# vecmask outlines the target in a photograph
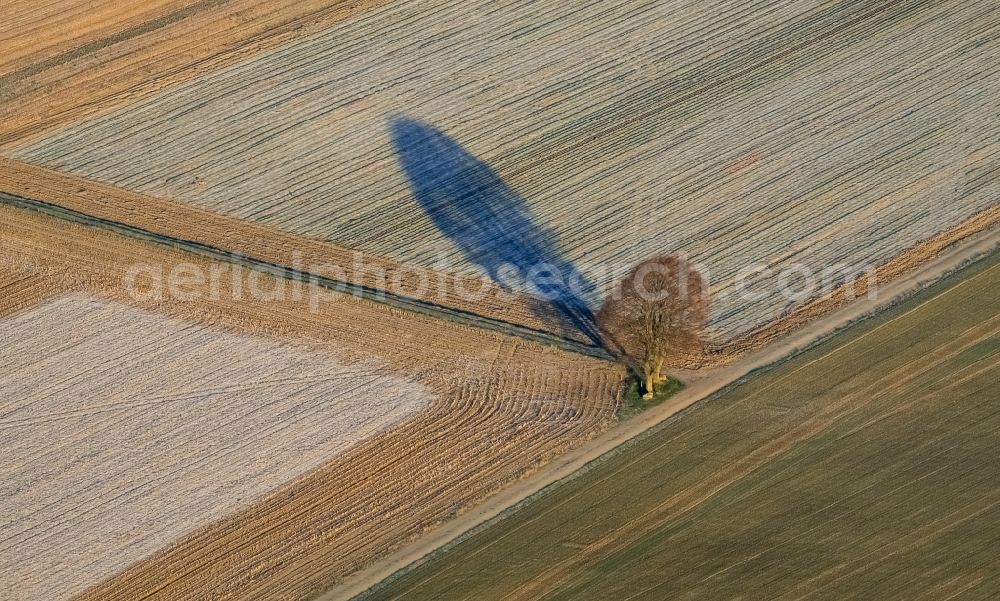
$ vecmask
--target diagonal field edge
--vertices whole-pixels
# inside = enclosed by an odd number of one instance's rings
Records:
[[[0,191],[0,202],[13,206],[38,212],[82,225],[100,228],[132,238],[181,249],[202,256],[235,264],[284,279],[315,284],[339,293],[352,295],[394,308],[431,317],[445,319],[468,326],[517,337],[533,342],[600,359],[613,360],[612,356],[604,349],[529,327],[392,293],[384,290],[324,276],[235,253],[204,243],[159,234],[127,224],[94,216],[47,202],[15,195]]]
[[[817,320],[809,328],[800,328],[733,364],[713,369],[714,374],[691,382],[686,388],[662,405],[648,410],[547,466],[530,478],[515,485],[461,517],[356,573],[347,580],[324,592],[316,601],[366,600],[381,591],[395,579],[408,573],[423,562],[461,542],[523,507],[545,491],[586,471],[619,449],[650,434],[669,420],[690,410],[699,403],[727,392],[765,370],[775,367],[844,331],[849,327],[891,308],[933,285],[941,286],[943,282],[982,261],[985,266],[1000,250],[1000,230],[993,229],[991,234],[972,238],[917,269],[916,273],[895,279],[878,299],[859,299]]]

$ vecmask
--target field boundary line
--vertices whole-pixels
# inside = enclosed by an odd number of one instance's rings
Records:
[[[484,303],[461,302],[449,294],[442,302],[423,301],[403,292],[390,292],[376,282],[375,286],[349,271],[346,278],[332,278],[296,268],[296,258],[289,260],[287,248],[304,249],[307,260],[347,261],[348,249],[324,242],[278,232],[164,199],[144,197],[131,191],[63,174],[0,156],[0,202],[78,223],[103,228],[128,237],[159,243],[295,281],[311,281],[336,292],[353,294],[391,307],[514,336],[567,351],[606,360],[613,359],[606,350],[586,341],[581,333],[551,321],[552,316],[531,315],[533,299],[521,293],[517,299],[497,305],[496,285]],[[839,288],[833,294],[811,300],[792,313],[772,320],[760,327],[726,340],[707,340],[706,354],[688,366],[709,369],[730,365],[849,303],[838,296]],[[888,281],[909,277],[954,246],[995,229],[1000,220],[1000,205],[995,205],[896,255],[880,267]],[[169,219],[179,219],[177,227],[161,227],[161,222],[132,218],[154,209],[167,211]],[[106,194],[125,204],[121,209],[128,218],[123,219],[103,208],[105,203],[93,200]],[[448,287],[462,284],[456,274],[427,270],[429,276],[448,279]],[[382,256],[364,255],[384,269],[395,269],[401,266]],[[231,241],[229,235],[216,235],[213,228],[230,233],[234,227],[242,237]],[[69,194],[50,188],[54,185],[67,188],[77,185],[79,194]],[[251,248],[246,241],[260,238],[261,245]],[[185,233],[188,226],[194,230],[190,238]],[[200,216],[211,222],[208,228]],[[915,261],[905,260],[916,253]],[[191,209],[192,215],[181,214]]]
[[[878,299],[860,298],[819,318],[729,365],[708,370],[665,403],[621,424],[543,468],[531,477],[514,484],[487,501],[389,556],[378,561],[317,598],[321,601],[364,598],[369,591],[388,578],[408,570],[498,519],[544,489],[570,478],[587,465],[697,403],[744,381],[755,372],[781,363],[863,319],[893,307],[907,298],[964,267],[993,255],[1000,249],[1000,229],[995,228],[969,237],[910,272],[881,288]],[[994,265],[973,278],[996,270],[1000,265]],[[951,289],[964,283],[958,282]]]
[[[153,232],[121,222],[97,217],[58,205],[15,195],[0,191],[0,202],[24,209],[31,210],[74,223],[102,229],[132,238],[180,249],[208,258],[232,263],[280,278],[315,284],[338,293],[356,296],[397,309],[452,321],[471,327],[488,330],[600,359],[611,360],[611,355],[601,348],[496,318],[407,297],[363,284],[328,277],[236,253],[194,240],[187,240]]]
[[[273,264],[316,271],[331,265],[343,270],[343,274],[333,273],[334,277],[380,290],[386,290],[389,276],[393,278],[394,294],[420,300],[426,292],[409,277],[414,266],[389,257],[344,246],[332,241],[302,236],[265,224],[244,220],[198,207],[175,199],[155,196],[0,156],[0,190],[10,195],[68,209],[87,216],[123,224],[162,236],[192,241]],[[505,290],[493,282],[421,264],[418,271],[429,281],[437,282],[431,304],[454,309],[589,344],[590,340],[566,322],[553,308],[529,295]],[[462,295],[468,290],[476,290],[477,298],[471,301]]]

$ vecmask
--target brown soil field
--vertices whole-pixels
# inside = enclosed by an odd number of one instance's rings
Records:
[[[547,489],[500,520],[430,558],[362,599],[642,600],[703,599],[841,600],[996,599],[1000,593],[1000,558],[995,551],[1000,517],[1000,471],[995,452],[1000,440],[1000,255],[994,254],[905,301],[710,399],[588,465],[587,469]]]
[[[45,300],[57,292],[58,288],[50,278],[33,274],[14,271],[8,271],[0,267],[0,319]]]
[[[152,0],[140,3],[126,3],[106,1],[70,0],[48,2],[32,0],[9,0],[0,8],[5,53],[0,59],[0,76],[32,65],[52,61],[56,57],[87,46],[92,42],[101,40],[112,41],[116,35],[133,30],[144,23],[153,22],[194,3],[190,0]]]
[[[104,112],[231,63],[387,3],[387,0],[309,0],[273,2],[266,0],[155,0],[151,2],[127,2],[67,0],[16,0],[0,6],[0,37],[4,55],[0,60],[0,146],[33,137],[59,125]]]
[[[260,502],[202,530],[91,590],[84,599],[300,598],[318,593],[356,570],[607,428],[617,407],[623,374],[617,366],[494,333],[416,315],[329,291],[314,312],[306,300],[265,301],[236,294],[252,284],[250,274],[241,274],[237,284],[224,277],[216,300],[205,285],[198,300],[134,298],[121,285],[128,269],[138,262],[166,267],[184,262],[210,269],[199,257],[4,205],[0,210],[0,251],[6,263],[48,279],[58,288],[149,309],[201,325],[335,349],[346,360],[372,359],[386,365],[386,371],[416,380],[439,398],[413,420],[363,443],[292,484],[269,495]],[[268,276],[261,276],[258,286],[281,285]]]
[[[996,46],[997,7],[958,0],[913,3],[812,0],[742,6],[715,0],[589,2],[574,8],[557,0],[508,5],[440,0],[425,4],[376,0],[153,0],[148,3],[70,0],[12,0],[0,14],[0,191],[146,231],[299,270],[332,265],[345,282],[421,298],[420,273],[439,284],[430,303],[579,341],[584,338],[547,305],[488,283],[475,301],[463,294],[481,283],[406,254],[426,241],[446,242],[414,200],[388,138],[386,116],[402,111],[442,128],[503,174],[578,261],[633,263],[640,256],[677,250],[714,261],[713,292],[731,292],[743,264],[867,262],[877,267],[879,286],[905,278],[964,239],[998,227],[996,115],[988,93],[1000,76],[989,54]],[[86,592],[82,599],[297,599],[315,596],[484,500],[558,457],[608,433],[621,399],[622,367],[521,339],[225,265],[219,285],[189,284],[194,300],[130,294],[124,284],[137,263],[165,272],[185,263],[210,274],[218,266],[201,256],[0,203],[0,318],[13,319],[76,295],[236,336],[300,344],[350,363],[379,365],[434,395],[424,412],[327,460],[323,465],[157,550]],[[719,302],[716,312],[726,323],[688,367],[728,365],[851,303],[845,288],[795,304]],[[252,287],[282,291],[269,301],[245,294]],[[375,270],[402,276],[380,282]]]

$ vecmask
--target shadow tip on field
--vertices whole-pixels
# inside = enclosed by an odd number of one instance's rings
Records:
[[[537,222],[525,200],[514,190],[486,163],[467,150],[457,141],[433,126],[403,115],[394,115],[389,118],[390,135],[398,159],[415,199],[438,230],[458,247],[469,261],[477,265],[504,289],[528,293],[553,308],[596,346],[603,347],[594,316],[586,300],[595,296],[595,288],[557,249],[553,234]],[[548,317],[545,311],[539,311],[541,317]]]

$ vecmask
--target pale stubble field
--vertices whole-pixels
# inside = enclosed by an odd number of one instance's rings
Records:
[[[137,260],[170,268],[181,263],[211,267],[199,256],[8,207],[0,207],[3,290],[16,290],[20,299],[0,324],[12,344],[5,353],[6,439],[25,454],[10,456],[10,470],[22,483],[3,501],[16,518],[4,525],[11,542],[2,555],[11,577],[32,596],[56,583],[80,593],[78,581],[96,587],[82,592],[87,599],[203,599],[313,595],[611,426],[624,373],[615,365],[496,333],[409,313],[327,290],[315,312],[306,299],[278,301],[234,297],[228,287],[213,301],[206,290],[199,301],[134,299],[120,285],[126,272]],[[75,510],[98,519],[83,528],[102,543],[88,546],[86,536],[74,537]],[[35,545],[46,555],[50,571],[37,570],[22,551]],[[197,497],[187,511],[166,501],[185,488]],[[59,533],[71,548],[51,546]],[[249,444],[261,436],[263,457]],[[144,484],[142,503],[129,496]],[[212,425],[236,419],[222,431]],[[118,471],[99,468],[106,460]],[[65,493],[82,487],[84,496]]]

